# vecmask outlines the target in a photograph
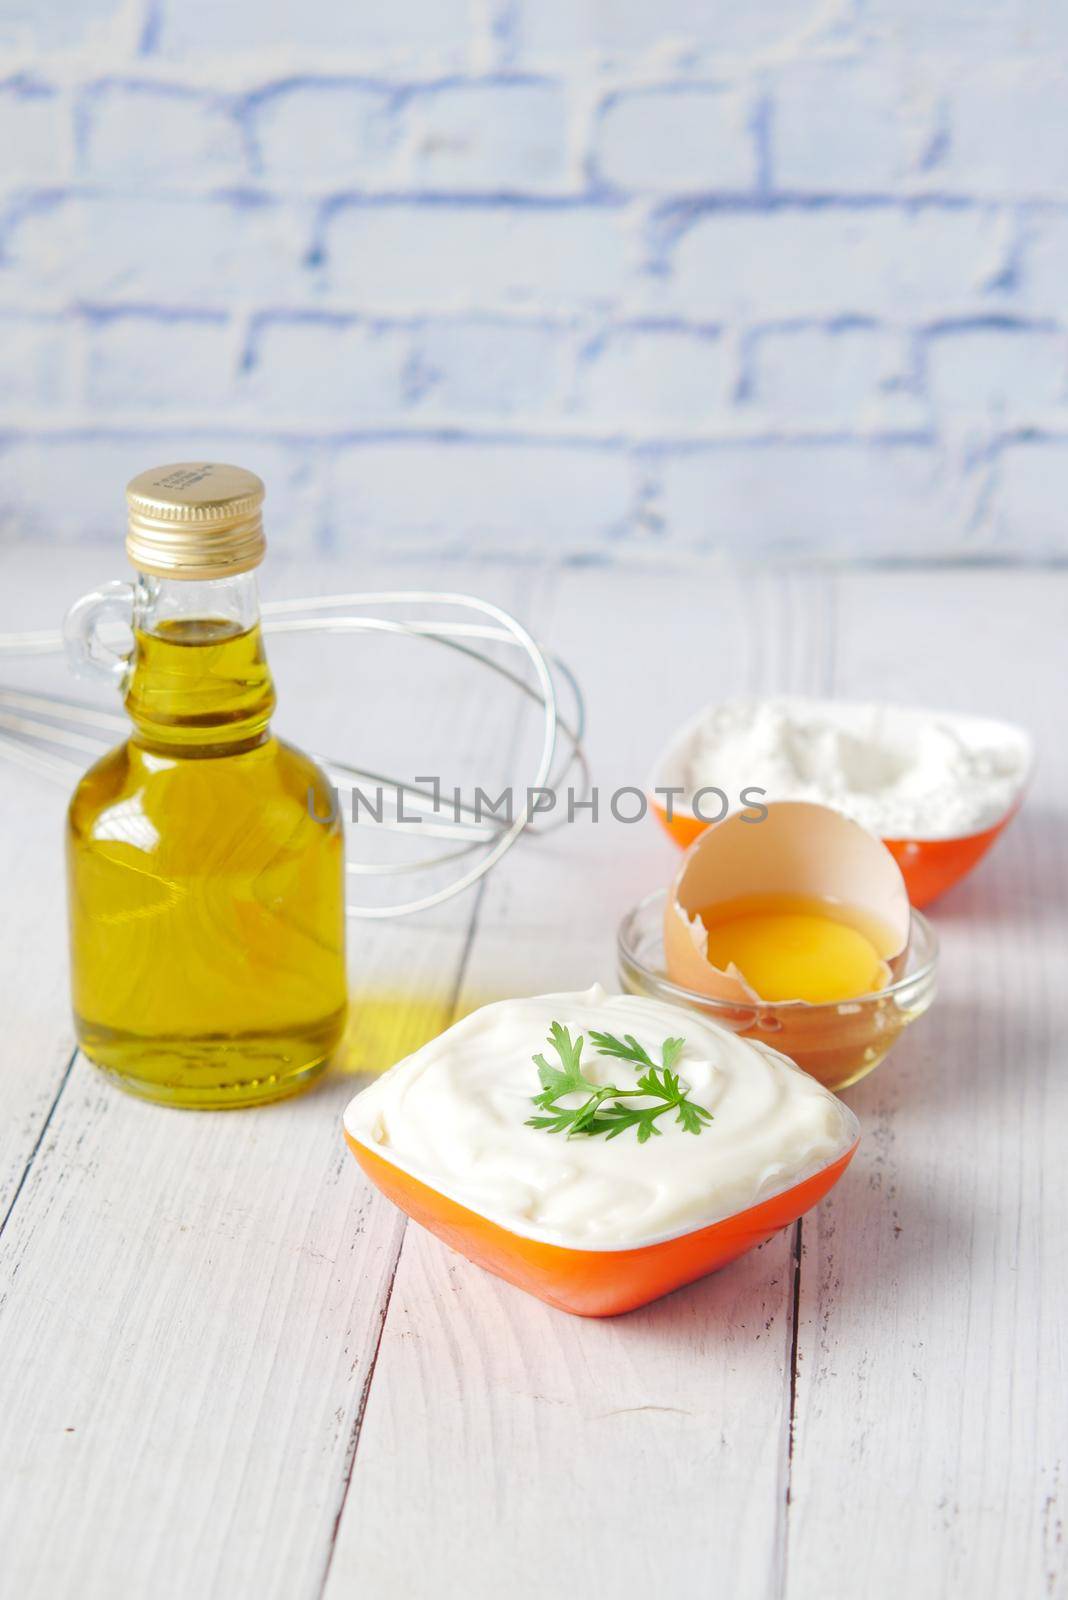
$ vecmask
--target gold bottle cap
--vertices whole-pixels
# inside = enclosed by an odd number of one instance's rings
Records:
[[[217,463],[180,463],[153,468],[134,477],[127,486],[128,524],[126,551],[131,564],[142,572],[172,578],[196,580],[213,579],[249,571],[261,563],[266,547],[262,518],[265,485],[257,475],[239,467]]]

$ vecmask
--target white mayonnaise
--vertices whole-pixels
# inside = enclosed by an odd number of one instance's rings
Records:
[[[729,1216],[821,1169],[846,1150],[856,1137],[856,1118],[829,1091],[783,1056],[686,1010],[644,997],[609,995],[598,985],[589,990],[493,1003],[475,1012],[384,1073],[349,1103],[344,1123],[352,1138],[446,1196],[519,1234],[573,1247],[615,1249],[650,1243]],[[684,1131],[669,1112],[656,1121],[663,1134],[639,1145],[633,1129],[614,1137],[566,1136],[525,1126],[540,1088],[534,1053],[560,1064],[546,1038],[553,1020],[584,1037],[582,1071],[592,1082],[633,1088],[641,1068],[597,1053],[590,1041],[590,1030],[634,1036],[657,1064],[665,1038],[683,1037],[686,1045],[675,1067],[691,1099],[710,1110],[713,1120],[696,1135]],[[578,1106],[582,1096],[572,1096],[562,1104]]]

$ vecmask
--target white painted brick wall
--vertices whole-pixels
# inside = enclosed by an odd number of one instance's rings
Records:
[[[128,410],[132,407],[156,414],[177,407],[184,412],[193,411],[229,385],[232,354],[226,335],[226,319],[222,315],[196,312],[170,313],[165,320],[153,312],[130,311],[98,313],[86,320],[84,332],[84,382],[88,405],[96,411]]]
[[[978,194],[1012,198],[1034,197],[1061,200],[1068,188],[1068,62],[1035,54],[986,62],[947,82],[945,117],[954,134],[943,155],[933,166],[939,181]]]
[[[244,119],[250,142],[255,178],[277,192],[316,193],[389,186],[400,181],[400,124],[395,93],[387,87],[326,80],[270,86],[248,104]]]
[[[999,420],[1015,418],[1030,408],[1034,417],[1054,416],[1068,398],[1068,336],[1051,325],[1032,327],[1007,321],[1004,326],[971,326],[964,324],[933,330],[927,339],[927,388],[932,405],[944,418],[970,422],[977,416],[988,416],[996,427]]]
[[[626,64],[653,59],[697,60],[747,56],[790,46],[814,25],[825,8],[815,0],[774,0],[745,4],[735,0],[533,0],[520,8],[516,25],[522,52],[534,58],[580,55]]]
[[[900,394],[899,339],[878,326],[847,324],[831,328],[800,326],[771,329],[755,335],[745,392],[753,407],[767,413],[781,428],[808,414],[845,430],[866,422],[874,429],[901,419],[890,414]]]
[[[411,157],[411,180],[416,188],[453,193],[493,193],[522,195],[557,192],[568,184],[568,98],[561,84],[511,81],[498,84],[463,84],[430,89],[412,96],[407,122]]]
[[[462,62],[469,50],[471,18],[470,0],[356,0],[215,0],[159,0],[149,8],[150,45],[161,55],[202,71],[210,58],[259,55],[279,69],[292,68],[293,62],[310,63],[325,76],[338,56],[359,58],[372,67],[421,60],[432,66],[442,62]],[[84,0],[62,0],[76,10]]]
[[[413,328],[407,403],[446,420],[480,418],[491,428],[495,418],[536,417],[559,414],[562,392],[570,367],[571,338],[568,329],[552,322],[482,317],[439,319]]]
[[[607,184],[622,191],[663,195],[698,195],[708,192],[752,193],[757,175],[757,150],[750,121],[754,114],[751,97],[716,87],[694,88],[678,83],[658,88],[620,93],[609,99],[600,116],[593,143],[594,173]]]
[[[762,0],[397,0],[375,5],[328,0],[3,0],[0,4],[0,539],[119,539],[123,480],[152,460],[201,455],[241,459],[268,477],[273,541],[329,551],[350,544],[629,559],[697,553],[1061,557],[1068,548],[1068,8],[1034,0]]]
[[[769,92],[769,114],[776,184],[786,191],[806,194],[859,195],[894,191],[912,172],[919,175],[939,127],[936,101],[915,84],[910,73],[890,57],[870,61],[851,59],[797,63],[775,74]]]
[[[391,441],[340,448],[332,486],[346,519],[344,533],[369,541],[381,539],[389,548],[405,541],[434,542],[458,554],[474,544],[490,544],[507,554],[517,550],[608,547],[626,534],[634,499],[633,467],[624,455],[610,448],[563,446],[533,442],[520,444],[458,441],[446,450],[434,442]]]
[[[723,337],[694,327],[623,327],[599,336],[579,354],[576,401],[583,412],[591,418],[636,428],[648,425],[681,429],[726,423],[729,413],[731,364]]]
[[[333,302],[370,310],[450,311],[602,308],[606,314],[626,297],[634,276],[626,212],[612,205],[524,204],[517,206],[482,200],[465,204],[440,200],[369,203],[357,199],[328,214],[323,228],[322,275],[324,297]]]
[[[76,113],[81,134],[80,171],[89,182],[138,189],[203,189],[205,176],[210,174],[211,188],[240,183],[245,179],[245,152],[241,128],[225,100],[177,86],[113,81],[90,86],[78,99]]]
[[[29,75],[15,75],[0,86],[0,145],[9,180],[23,186],[61,181],[69,174],[73,133],[69,106],[55,89]]]
[[[412,339],[404,328],[374,326],[315,313],[305,318],[288,314],[269,316],[252,326],[242,362],[236,398],[245,414],[271,420],[286,418],[292,427],[327,426],[340,414],[354,422],[370,422],[401,414],[406,404],[406,374],[412,359]]]

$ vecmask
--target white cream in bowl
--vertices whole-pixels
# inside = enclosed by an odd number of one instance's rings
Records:
[[[360,1144],[446,1196],[518,1234],[578,1249],[622,1249],[647,1244],[729,1217],[823,1169],[853,1145],[857,1120],[834,1095],[780,1054],[686,1010],[640,996],[610,995],[596,985],[587,991],[497,1002],[476,1011],[383,1074],[350,1102],[345,1114],[345,1130]],[[581,1070],[591,1082],[633,1089],[642,1067],[596,1052],[590,1032],[633,1036],[657,1064],[667,1037],[686,1040],[675,1067],[689,1098],[712,1114],[699,1133],[687,1133],[668,1112],[656,1121],[661,1133],[640,1144],[635,1133],[572,1137],[527,1126],[540,1086],[534,1054],[559,1064],[546,1039],[553,1021],[584,1039]]]
[[[1020,798],[1034,761],[1031,739],[1023,728],[991,719],[884,704],[778,696],[724,700],[708,706],[677,733],[659,761],[649,787],[676,788],[675,812],[687,813],[694,795],[707,789],[700,814],[714,821],[719,803],[714,788],[734,799],[743,789],[756,791],[754,799],[807,801],[834,807],[883,839],[935,840],[973,835],[999,823]]]

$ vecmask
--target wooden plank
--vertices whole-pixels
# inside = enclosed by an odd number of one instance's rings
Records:
[[[0,878],[4,891],[4,918],[0,928],[0,959],[8,1001],[0,1044],[0,1231],[37,1148],[73,1059],[74,1039],[69,1010],[63,836],[66,796],[61,787],[0,758]],[[0,583],[0,630],[57,629],[68,602],[99,581],[100,554],[71,553],[58,584],[55,561],[22,550],[3,556],[6,582]],[[15,688],[40,687],[55,692],[71,691],[71,681],[61,659],[11,657],[0,652],[0,682]]]
[[[425,1591],[440,1596],[599,1594],[755,1595],[775,1592],[782,1568],[794,1297],[792,1242],[786,1234],[713,1278],[632,1315],[604,1323],[569,1318],[482,1273],[415,1228],[406,1235],[325,1596],[337,1600],[361,1588],[384,1600]],[[618,785],[643,783],[664,735],[714,692],[777,687],[818,688],[828,652],[826,580],[719,577],[695,605],[692,577],[570,572],[556,586],[543,638],[567,654],[589,694],[591,761],[605,797]],[[677,857],[651,820],[628,827],[606,817],[596,827],[583,822],[525,848],[490,884],[480,914],[466,986],[475,997],[584,986],[597,976],[614,987],[613,937],[617,917],[639,896],[666,879]],[[758,618],[777,620],[767,651],[754,648],[750,633]]]
[[[18,1191],[73,1058],[74,1040],[69,1013],[62,845],[63,797],[59,791],[41,798],[42,781],[30,774],[0,765],[0,812],[7,821],[0,835],[0,880],[4,885],[5,926],[1,941],[6,1001],[0,1067],[0,1230]]]
[[[847,1095],[866,1129],[853,1183],[838,1190],[804,1228],[786,1593],[793,1597],[848,1593],[909,1597],[1062,1595],[1068,1592],[1063,1534],[1068,1416],[1064,1327],[1068,1301],[1068,1190],[1063,1153],[1068,1097],[1061,1042],[1068,1034],[1068,868],[1062,812],[1068,772],[1063,750],[1063,691],[1068,665],[1063,624],[1068,583],[1062,575],[996,574],[841,578],[835,683],[840,693],[889,695],[1003,714],[1026,721],[1042,742],[1039,772],[1025,811],[987,863],[932,910],[943,944],[940,999],[885,1066]]]
[[[358,925],[349,944],[355,1005],[350,1054],[305,1098],[249,1112],[189,1115],[143,1105],[110,1088],[79,1058],[55,1110],[0,1244],[0,1319],[7,1358],[0,1369],[0,1451],[6,1465],[0,1507],[1,1589],[21,1600],[60,1595],[313,1596],[319,1592],[403,1228],[397,1213],[369,1193],[340,1138],[340,1113],[354,1086],[353,1071],[443,1025],[464,967],[472,897],[420,923]],[[332,687],[353,709],[360,748],[398,759],[438,729],[464,758],[496,777],[515,713],[507,697],[475,698],[464,662],[442,656],[432,670],[390,685],[373,677]],[[329,723],[321,671],[280,673],[292,710]],[[520,578],[450,571],[449,577],[514,598]],[[303,575],[300,586],[340,586],[337,571]],[[365,586],[389,584],[398,575],[380,569],[363,574]]]
[[[571,1319],[485,1275],[414,1227],[406,1238],[326,1593],[328,1599],[362,1590],[384,1600],[413,1593],[481,1600],[507,1593],[523,1600],[591,1591],[625,1597],[671,1592],[684,1596],[765,1593],[773,1561],[776,1490],[784,1449],[787,1251],[776,1242],[711,1279],[627,1317],[599,1322]],[[716,1590],[716,1572],[731,1575],[731,1588]]]

